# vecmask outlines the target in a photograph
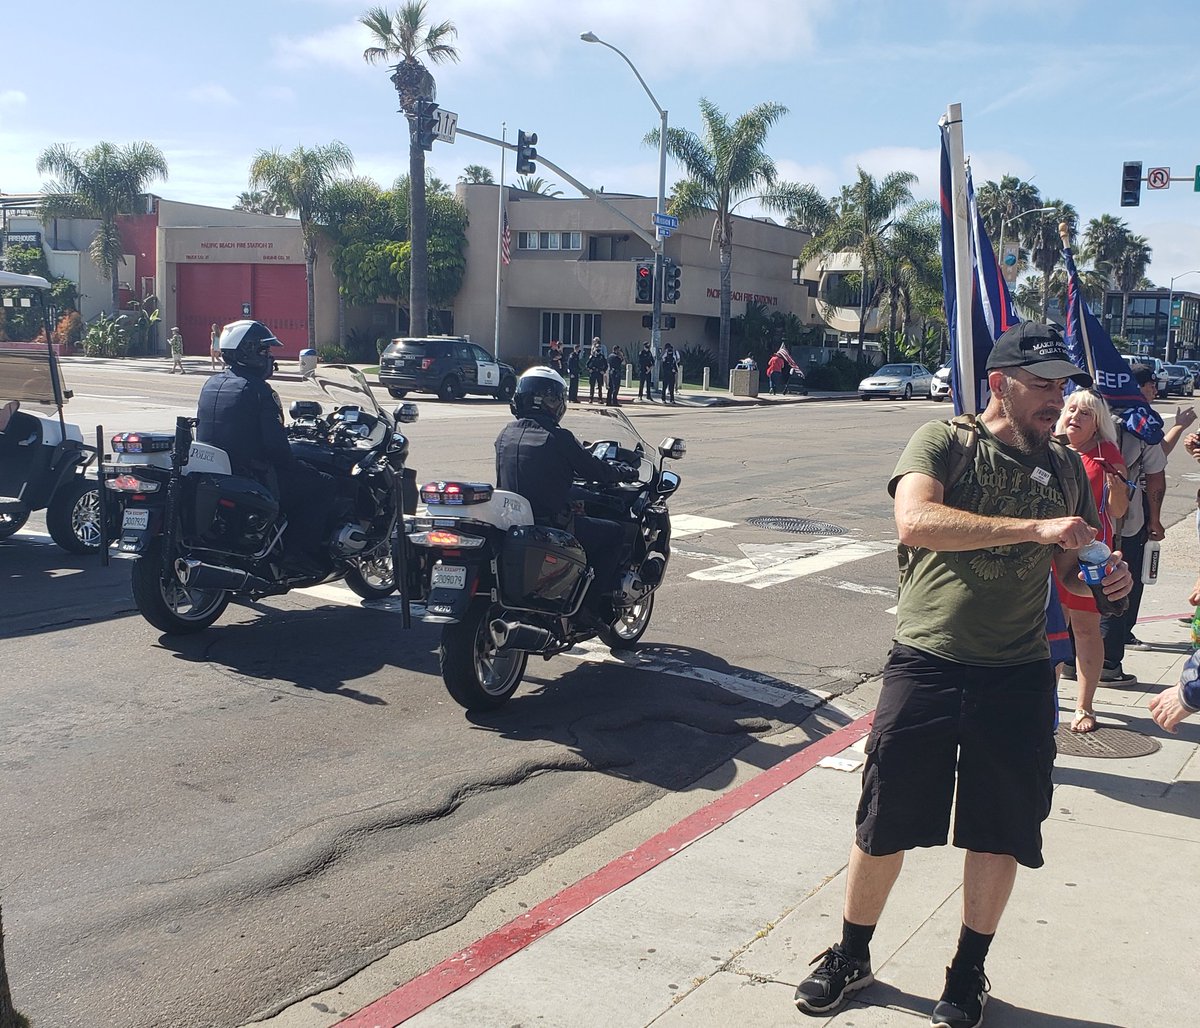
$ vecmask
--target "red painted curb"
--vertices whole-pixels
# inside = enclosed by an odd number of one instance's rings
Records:
[[[594,903],[617,890],[808,772],[823,758],[839,753],[869,733],[873,711],[831,734],[817,740],[601,868],[569,886],[532,909],[338,1023],[334,1028],[392,1028],[431,1006],[564,923]]]

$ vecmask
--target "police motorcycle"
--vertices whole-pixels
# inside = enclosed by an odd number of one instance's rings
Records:
[[[523,496],[482,483],[438,480],[421,488],[424,511],[419,513],[409,540],[422,556],[424,621],[443,625],[439,653],[441,675],[451,698],[468,710],[494,710],[507,702],[521,683],[530,654],[547,659],[595,636],[614,649],[631,649],[647,630],[669,558],[671,525],[667,501],[681,483],[677,473],[664,469],[665,461],[681,459],[687,451],[683,439],[667,438],[657,447],[657,458],[622,411],[608,408],[572,408],[562,422],[580,439],[598,439],[585,445],[598,459],[638,469],[637,481],[615,484],[576,483],[571,500],[574,513],[618,521],[625,533],[618,590],[598,604],[583,604],[595,578],[582,546],[569,532],[534,524],[531,505]]]
[[[409,627],[408,596],[412,584],[407,572],[404,514],[417,511],[416,474],[406,466],[410,442],[397,426],[418,420],[416,405],[406,402],[389,415],[379,407],[360,371],[345,365],[325,365],[304,377],[333,405],[328,415],[318,400],[293,401],[286,431],[293,456],[332,476],[336,494],[329,533],[316,566],[300,571],[290,570],[283,543],[287,520],[275,495],[257,480],[232,474],[228,455],[219,448],[193,440],[196,418],[178,417],[174,433],[123,433],[113,438],[114,460],[104,466],[107,487],[125,498],[118,550],[133,555],[132,592],[138,610],[150,624],[167,634],[191,634],[207,628],[219,618],[231,600],[254,600],[321,583],[342,580],[363,599],[380,599],[399,589],[403,600],[403,625]]]
[[[45,341],[28,350],[0,350],[0,541],[18,533],[34,511],[45,510],[46,526],[54,542],[69,552],[80,554],[106,553],[119,511],[107,501],[97,478],[87,473],[103,456],[101,429],[97,429],[95,446],[85,441],[80,427],[65,421],[64,408],[73,395],[63,382],[60,364],[50,342],[52,326],[48,303],[50,284],[44,277],[0,271],[0,310],[40,315]]]

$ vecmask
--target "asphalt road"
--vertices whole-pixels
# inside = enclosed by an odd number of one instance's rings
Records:
[[[635,658],[620,663],[600,649],[534,664],[516,698],[498,714],[470,719],[446,696],[437,671],[435,626],[403,630],[393,603],[362,606],[349,590],[333,585],[229,610],[212,629],[184,640],[162,637],[138,616],[129,597],[129,561],[71,557],[50,544],[39,518],[0,548],[0,772],[0,871],[9,971],[17,1004],[38,1024],[61,1026],[231,1026],[263,1017],[348,977],[380,956],[469,917],[479,900],[667,794],[723,787],[730,759],[754,741],[791,737],[817,703],[879,673],[894,623],[894,530],[884,483],[904,442],[918,423],[950,413],[945,405],[916,401],[709,409],[627,406],[646,438],[682,435],[689,445],[675,499],[674,556],[648,633]],[[131,368],[70,366],[71,421],[108,430],[170,428],[177,413],[191,413],[202,378]],[[409,431],[418,478],[492,478],[492,440],[508,416],[504,406],[485,399],[446,404],[430,399]],[[791,534],[746,523],[754,516],[798,517],[827,524],[817,534]],[[1190,483],[1174,484],[1168,505],[1174,521],[1192,504]],[[303,383],[279,383],[284,402],[308,395]]]

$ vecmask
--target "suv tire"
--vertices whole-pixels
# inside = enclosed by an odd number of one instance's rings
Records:
[[[515,379],[506,376],[501,381],[495,395],[498,400],[506,403],[511,401],[515,393],[516,383]]]
[[[457,399],[464,395],[461,391],[459,382],[456,376],[451,375],[446,377],[439,386],[437,393],[439,399],[443,401],[449,401]]]
[[[396,399],[402,399],[406,397],[408,393],[408,390],[389,387],[388,390],[390,396]]]

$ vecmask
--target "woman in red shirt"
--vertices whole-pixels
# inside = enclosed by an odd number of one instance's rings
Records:
[[[1127,472],[1116,438],[1116,434],[1109,408],[1102,396],[1090,389],[1077,389],[1068,395],[1056,427],[1056,435],[1080,455],[1089,480],[1101,523],[1098,539],[1113,549],[1116,523],[1128,510],[1129,496],[1126,481]],[[1100,630],[1100,617],[1094,599],[1069,592],[1058,583],[1059,596],[1067,612],[1075,642],[1078,697],[1071,730],[1080,734],[1095,731],[1098,726],[1093,709],[1093,700],[1103,662],[1103,642]]]

